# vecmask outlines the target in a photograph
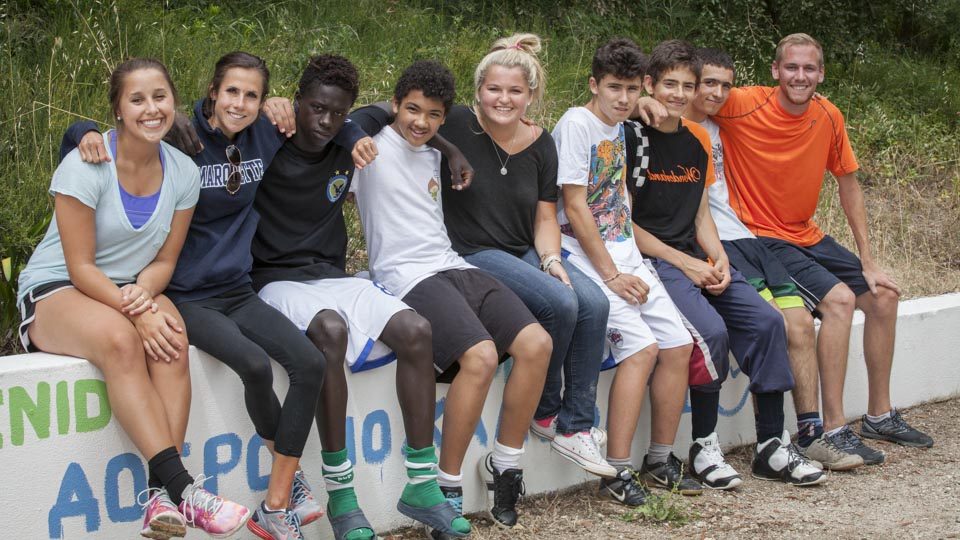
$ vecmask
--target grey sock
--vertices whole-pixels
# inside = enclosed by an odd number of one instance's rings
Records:
[[[612,466],[619,472],[626,468],[633,468],[632,459],[629,457],[621,459],[607,457],[607,462]]]
[[[658,443],[651,443],[648,452],[647,459],[647,463],[651,465],[665,463],[667,460],[672,450],[672,446]]]

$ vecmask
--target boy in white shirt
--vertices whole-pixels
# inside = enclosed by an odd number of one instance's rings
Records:
[[[646,60],[634,42],[618,37],[598,48],[593,60],[590,89],[593,96],[588,105],[567,110],[553,131],[559,154],[558,184],[562,187],[562,206],[558,216],[565,257],[605,290],[610,303],[607,335],[612,355],[604,367],[617,367],[609,397],[607,462],[619,471],[616,478],[601,480],[601,493],[631,507],[643,504],[647,491],[635,481],[631,449],[643,398],[649,379],[653,411],[651,445],[641,469],[646,484],[674,488],[687,495],[700,494],[700,484],[682,472],[682,463],[671,451],[682,411],[688,379],[688,366],[692,350],[692,337],[662,285],[648,269],[636,245],[630,214],[631,203],[628,191],[623,123],[637,105]]]
[[[478,466],[489,491],[495,494],[490,515],[499,526],[511,527],[517,523],[516,504],[522,489],[522,471],[519,464],[525,436],[541,395],[552,348],[551,338],[511,289],[464,261],[452,248],[443,220],[440,184],[440,153],[424,145],[435,135],[454,99],[454,80],[449,71],[437,62],[419,61],[408,67],[398,81],[393,98],[395,121],[375,137],[379,153],[377,160],[363,169],[353,185],[367,243],[371,276],[431,322],[434,360],[440,382],[452,382],[446,397],[438,478],[442,490],[455,507],[462,504],[462,462],[477,425],[491,383],[503,353],[514,357],[514,364],[505,388],[501,421],[494,449]],[[457,515],[447,526],[436,530],[454,536],[465,536],[470,530],[467,520]],[[418,519],[409,509],[398,505],[399,511]]]

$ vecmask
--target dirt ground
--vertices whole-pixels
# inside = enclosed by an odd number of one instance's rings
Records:
[[[489,520],[472,515],[474,526],[473,540],[528,539],[640,539],[691,538],[701,539],[754,538],[960,538],[960,409],[960,399],[926,404],[904,411],[909,423],[934,436],[935,446],[930,449],[911,449],[880,442],[874,444],[886,453],[886,463],[843,473],[831,473],[828,482],[820,486],[799,488],[775,482],[759,481],[749,476],[751,447],[743,447],[727,452],[728,461],[745,476],[744,484],[732,492],[708,492],[699,497],[670,496],[692,518],[682,526],[630,520],[625,507],[597,498],[597,481],[567,492],[526,498],[521,505],[521,525],[507,532],[494,527]],[[395,531],[391,540],[409,540],[426,538],[418,529]],[[859,422],[854,422],[853,428],[859,431]]]

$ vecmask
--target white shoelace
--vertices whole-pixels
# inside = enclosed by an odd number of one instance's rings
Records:
[[[144,510],[156,499],[165,493],[165,489],[160,488],[149,487],[141,491],[137,494],[136,501]],[[144,495],[147,497],[146,501],[142,503]]]
[[[575,444],[580,450],[581,454],[585,454],[591,461],[598,462],[602,460],[598,447],[595,440],[591,434],[582,432],[578,432],[572,436],[576,439]]]
[[[203,489],[202,487],[208,477],[204,475],[200,475],[195,478],[195,482],[191,487],[188,494],[184,499],[185,506],[189,506],[194,510],[186,517],[188,525],[196,526],[195,521],[198,511],[202,511],[207,514],[216,514],[222,507],[223,503],[223,499]]]
[[[702,449],[697,457],[703,456],[708,465],[702,469],[705,469],[714,464],[717,468],[712,472],[723,476],[736,473],[735,469],[725,461],[725,458],[719,445],[713,444],[702,446]]]

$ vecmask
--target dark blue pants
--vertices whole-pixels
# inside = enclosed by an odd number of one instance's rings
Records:
[[[704,344],[720,378],[710,385],[696,388],[703,391],[719,391],[721,383],[725,380],[729,367],[728,355],[732,351],[741,369],[750,379],[749,390],[754,393],[785,392],[793,388],[794,381],[789,362],[783,316],[759,296],[755,288],[747,282],[737,270],[731,268],[731,283],[721,295],[715,296],[699,288],[677,268],[663,260],[652,259],[657,273],[680,312],[698,333],[698,346]]]

